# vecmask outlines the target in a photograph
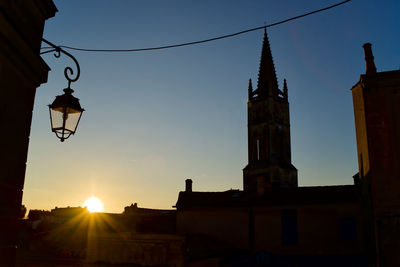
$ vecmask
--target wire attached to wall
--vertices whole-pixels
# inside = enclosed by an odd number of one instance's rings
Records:
[[[75,50],[75,51],[92,52],[135,52],[155,50],[159,50],[187,46],[199,44],[219,40],[229,38],[240,35],[246,33],[259,30],[278,25],[294,20],[301,18],[327,10],[344,4],[351,1],[350,0],[346,0],[336,4],[323,8],[316,10],[300,15],[293,17],[277,22],[270,24],[249,29],[234,33],[220,36],[203,40],[189,42],[177,44],[161,46],[144,48],[126,49],[100,49],[82,48],[60,45],[59,47],[66,49]],[[45,49],[49,47],[43,47],[40,49]]]

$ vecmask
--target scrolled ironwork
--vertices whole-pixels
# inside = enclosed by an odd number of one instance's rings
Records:
[[[42,41],[48,45],[53,48],[53,49],[40,53],[41,54],[49,53],[51,52],[55,52],[54,55],[58,59],[61,55],[61,53],[64,54],[73,60],[76,66],[76,73],[74,76],[74,71],[72,67],[69,66],[65,67],[64,71],[64,75],[68,82],[68,89],[71,89],[70,86],[72,82],[76,82],[79,79],[80,75],[80,66],[76,58],[68,52],[61,48],[61,47],[54,44],[43,38],[42,37]]]

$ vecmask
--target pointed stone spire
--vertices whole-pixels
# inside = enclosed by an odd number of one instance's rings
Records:
[[[264,28],[264,36],[262,52],[261,56],[259,72],[258,79],[257,90],[260,98],[264,98],[268,96],[273,96],[276,92],[278,88],[277,79],[274,65],[271,51],[267,33],[266,28]]]
[[[284,79],[283,90],[283,96],[286,101],[288,98],[288,91],[286,79]]]
[[[253,80],[249,79],[248,92],[248,96],[250,102],[253,98],[253,92],[252,81]]]

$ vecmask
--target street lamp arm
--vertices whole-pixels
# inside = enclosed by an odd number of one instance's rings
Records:
[[[53,49],[40,53],[40,55],[56,51],[55,52],[54,57],[59,58],[61,54],[62,53],[66,55],[71,58],[74,62],[76,66],[76,73],[74,78],[74,72],[72,68],[68,66],[64,69],[64,74],[66,78],[68,81],[68,89],[71,89],[70,86],[72,82],[76,82],[79,79],[80,75],[80,66],[78,62],[75,57],[68,52],[63,49],[59,46],[58,46],[43,38],[42,37],[42,41],[53,48]]]
[[[62,142],[75,133],[84,109],[80,106],[79,99],[74,97],[71,93],[75,92],[70,87],[72,82],[76,82],[79,78],[80,74],[80,67],[78,62],[75,57],[63,49],[59,46],[55,45],[42,37],[43,42],[50,46],[49,49],[39,54],[47,54],[45,53],[55,52],[54,55],[57,58],[64,54],[73,60],[76,66],[76,72],[74,76],[74,69],[68,66],[64,68],[64,73],[65,77],[68,81],[68,87],[63,90],[65,94],[56,96],[56,98],[49,107],[51,126],[52,130],[61,141]]]

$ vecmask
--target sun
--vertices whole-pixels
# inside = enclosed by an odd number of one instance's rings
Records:
[[[103,204],[101,200],[94,196],[92,196],[86,200],[83,205],[83,207],[87,207],[87,208],[90,213],[97,212],[102,212],[103,210]]]

